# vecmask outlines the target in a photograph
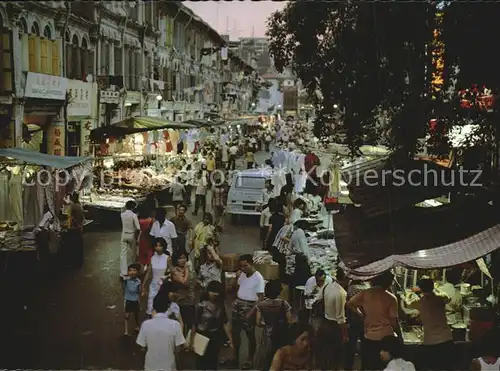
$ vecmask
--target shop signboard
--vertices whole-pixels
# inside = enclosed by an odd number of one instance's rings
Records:
[[[92,149],[91,140],[90,138],[91,132],[95,127],[95,120],[85,120],[83,121],[82,121],[80,126],[81,130],[81,152],[80,152],[82,156],[91,156],[92,154]]]
[[[37,73],[32,72],[28,72],[26,80],[25,95],[26,98],[48,99],[65,101],[68,84],[68,79],[60,77]]]
[[[85,82],[77,80],[68,80],[68,100],[67,115],[70,117],[92,117],[92,105],[93,97],[95,97],[95,92],[94,83]]]
[[[134,104],[140,104],[141,100],[141,93],[139,92],[133,92],[130,91],[126,93],[126,96],[125,103]]]
[[[49,129],[48,142],[48,153],[53,155],[60,156],[65,156],[65,135],[66,135],[65,131],[64,122],[56,122],[51,125]]]
[[[159,109],[148,109],[147,112],[147,116],[150,117],[161,117],[161,110]]]
[[[119,92],[109,91],[100,91],[100,103],[115,104],[119,104],[121,101],[120,93]]]

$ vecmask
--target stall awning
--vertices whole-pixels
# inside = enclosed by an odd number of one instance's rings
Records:
[[[195,120],[190,120],[184,121],[184,123],[191,124],[201,128],[207,128],[219,126],[224,124],[224,120],[215,120],[197,119],[193,119]]]
[[[0,149],[0,160],[8,163],[34,165],[51,167],[59,169],[66,169],[83,163],[91,159],[90,157],[80,157],[58,156],[45,154],[23,148],[11,148],[9,149]]]
[[[91,139],[94,141],[99,141],[107,137],[122,137],[127,135],[155,130],[170,129],[188,129],[197,128],[196,125],[188,123],[171,121],[152,117],[132,117],[113,125],[100,127],[91,131]]]
[[[342,213],[334,215],[335,239],[340,258],[346,270],[355,276],[374,276],[396,265],[401,265],[419,268],[440,268],[467,262],[489,253],[500,247],[500,214],[497,207],[473,198],[465,202],[428,208],[418,207],[397,211],[392,214],[369,218],[364,215],[361,207],[350,206]]]

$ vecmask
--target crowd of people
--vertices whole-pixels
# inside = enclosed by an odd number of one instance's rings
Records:
[[[373,279],[370,283],[347,279],[340,269],[335,276],[330,276],[320,269],[313,273],[308,265],[309,251],[305,234],[304,217],[308,211],[307,203],[301,198],[296,198],[290,185],[286,185],[276,194],[271,183],[267,182],[263,194],[260,241],[263,249],[268,250],[280,267],[279,279],[267,282],[255,267],[252,255],[240,255],[236,295],[230,306],[230,316],[227,309],[225,280],[220,245],[228,183],[211,181],[211,173],[216,170],[229,171],[235,169],[238,158],[244,158],[248,168],[255,166],[255,151],[269,149],[273,138],[267,131],[231,141],[226,138],[214,147],[203,148],[204,164],[194,183],[171,190],[176,213],[169,221],[164,208],[138,208],[131,200],[122,214],[122,248],[120,274],[124,284],[125,314],[125,335],[130,335],[129,322],[134,319],[137,344],[146,349],[145,370],[172,370],[181,368],[179,354],[196,356],[196,368],[200,370],[215,370],[222,364],[230,368],[269,370],[356,370],[356,354],[360,354],[362,370],[415,371],[415,365],[405,359],[405,350],[398,318],[398,301],[391,291],[394,277],[389,272]],[[428,370],[454,370],[454,346],[443,308],[448,300],[445,295],[436,295],[432,289],[433,283],[427,279],[418,283],[423,294],[417,304],[422,315],[424,334],[424,353],[418,366]],[[473,370],[497,369],[500,362],[490,337],[480,348],[484,356],[473,360]],[[313,299],[312,309],[295,311],[293,288],[299,284],[305,286],[304,299]],[[202,220],[195,225],[187,213],[194,193],[194,215],[202,212]],[[287,129],[278,129],[277,140],[285,146],[291,143]],[[240,353],[243,333],[248,341],[247,359],[241,360]],[[321,197],[319,187],[310,187],[307,191],[311,199]],[[141,297],[148,303],[145,312],[147,319],[141,323]],[[230,348],[231,357],[226,360],[221,359],[221,349]],[[207,212],[207,192],[212,194],[211,214]],[[319,159],[310,156],[308,166],[319,166]],[[282,296],[284,285],[291,287],[287,300]],[[138,259],[130,262],[129,251],[135,251]]]

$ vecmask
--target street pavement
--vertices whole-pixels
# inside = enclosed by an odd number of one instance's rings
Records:
[[[123,297],[119,274],[120,231],[116,229],[106,229],[102,226],[92,225],[84,235],[85,245],[85,263],[81,269],[63,269],[59,266],[49,274],[37,268],[33,256],[27,257],[15,253],[9,262],[9,269],[0,281],[0,292],[2,296],[0,330],[1,334],[0,351],[0,368],[35,369],[143,369],[143,353],[134,345],[135,337],[123,337]],[[225,228],[221,236],[221,253],[252,253],[259,248],[258,218],[243,219],[234,225],[226,218]],[[183,355],[185,367],[192,367],[193,355]],[[264,153],[257,153],[257,162],[262,164],[268,155]],[[195,223],[201,217],[192,217]]]

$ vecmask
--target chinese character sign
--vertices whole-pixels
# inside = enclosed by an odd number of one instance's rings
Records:
[[[53,123],[49,130],[48,143],[48,153],[53,155],[64,156],[65,154],[65,137],[66,133],[65,132],[64,123],[55,122],[57,123]]]
[[[81,130],[81,152],[80,152],[82,156],[91,156],[92,154],[92,148],[90,136],[91,130],[95,129],[94,128],[95,122],[94,120],[86,120],[82,121],[80,126]]]

